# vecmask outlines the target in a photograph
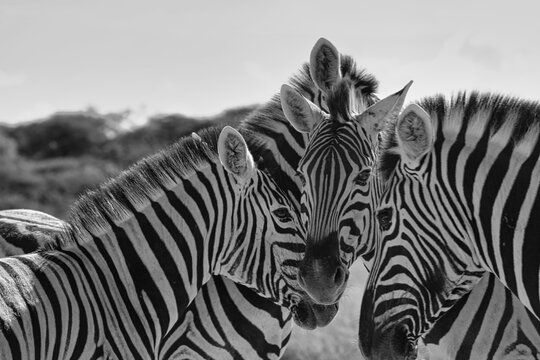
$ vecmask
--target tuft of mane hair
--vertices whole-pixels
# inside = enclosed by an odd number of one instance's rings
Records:
[[[435,141],[443,140],[441,135],[450,128],[454,131],[461,131],[468,128],[474,128],[478,133],[479,137],[487,130],[489,139],[505,139],[515,147],[523,144],[540,135],[540,103],[536,101],[530,101],[499,94],[474,92],[460,92],[448,99],[440,94],[422,99],[416,103],[427,112],[432,120],[435,133]],[[379,170],[385,182],[390,177],[400,159],[397,149],[397,141],[395,131],[396,119],[392,123],[388,123],[386,128],[381,137],[381,155],[379,161]]]
[[[374,76],[370,74],[364,69],[359,68],[352,57],[342,54],[340,58],[342,77],[350,78],[356,89],[361,88],[361,92],[366,98],[370,99],[368,106],[373,104],[379,99],[375,94],[378,89],[378,82]],[[292,87],[304,94],[308,94],[310,98],[314,98],[316,94],[312,91],[316,87],[311,76],[309,63],[304,63],[298,72],[289,81]],[[321,109],[328,113],[329,113],[329,109]],[[320,104],[321,99],[317,99]]]
[[[352,89],[351,89],[351,81],[347,79],[340,82],[333,87],[332,92],[328,94],[327,101],[328,109],[332,119],[345,122],[351,120],[355,109],[356,100],[354,96],[351,96]]]
[[[119,223],[125,220],[137,210],[142,208],[181,180],[208,166],[216,166],[220,164],[217,152],[217,143],[222,127],[213,127],[200,131],[196,137],[188,135],[161,151],[137,162],[118,176],[100,185],[97,189],[89,191],[80,197],[72,207],[67,221],[67,225],[57,240],[48,244],[43,251],[63,249],[83,240],[85,237],[98,235],[110,229],[110,222]]]

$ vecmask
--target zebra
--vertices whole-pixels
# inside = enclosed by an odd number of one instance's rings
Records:
[[[214,274],[225,275],[256,290],[279,304],[290,307],[297,321],[302,321],[298,307],[311,305],[296,284],[295,269],[303,248],[296,216],[287,199],[268,176],[257,168],[241,134],[229,127],[220,132],[218,128],[201,132],[202,142],[188,137],[161,153],[140,162],[119,177],[82,197],[72,210],[67,227],[56,241],[37,253],[0,259],[0,353],[2,358],[10,359],[55,358],[181,358],[185,353],[165,353],[179,324],[179,318],[202,285]],[[318,307],[319,316],[326,316],[325,308]],[[318,314],[303,312],[302,316],[314,316]]]
[[[281,357],[291,336],[292,328],[292,316],[289,310],[259,295],[252,290],[233,282],[225,277],[213,276],[199,291],[196,297],[181,317],[180,322],[174,337],[175,341],[169,341],[169,351],[175,350],[189,355],[189,359],[277,359]],[[24,209],[0,211],[0,257],[19,255],[39,250],[54,242],[68,224],[61,220],[43,212]]]
[[[538,295],[539,242],[534,239],[539,230],[534,216],[539,216],[537,186],[533,180],[538,172],[540,148],[539,134],[540,104],[507,96],[475,92],[461,92],[448,99],[441,95],[430,97],[408,106],[385,133],[380,164],[385,186],[376,216],[382,233],[362,304],[360,320],[364,326],[359,335],[362,352],[370,358],[402,358],[411,353],[417,339],[430,329],[440,325],[434,322],[444,314],[452,311],[451,307],[471,290],[473,296],[482,277],[497,278],[496,284],[504,284],[515,297],[512,301],[515,310],[521,304],[531,312],[527,315],[523,309],[521,318],[533,323],[532,332],[518,330],[511,335],[516,341],[503,350],[508,352],[517,351],[538,359],[540,352],[538,317],[540,310]],[[503,315],[494,312],[502,321],[510,321],[511,314],[504,299]],[[471,312],[470,327],[478,327],[477,315]],[[504,335],[499,333],[492,338],[499,339]],[[485,351],[493,354],[493,349],[488,347]]]
[[[328,304],[337,302],[345,289],[349,266],[361,255],[368,264],[374,251],[372,237],[374,222],[371,218],[371,205],[376,203],[380,193],[378,178],[371,173],[376,155],[374,151],[379,129],[387,118],[395,115],[402,106],[410,84],[400,91],[378,102],[358,101],[355,91],[356,83],[341,75],[339,51],[331,44],[316,44],[312,51],[310,64],[315,83],[323,89],[327,98],[328,113],[322,110],[288,85],[283,85],[281,92],[282,105],[287,118],[297,131],[311,135],[304,154],[298,163],[296,176],[302,181],[301,209],[303,225],[307,230],[305,256],[299,268],[299,283],[316,302]],[[356,141],[360,134],[361,141]]]
[[[344,156],[342,167],[358,166],[357,172],[350,174],[346,170],[336,182],[346,189],[354,184],[359,188],[335,196],[328,188],[316,194],[321,198],[311,198],[315,191],[305,191],[302,201],[304,211],[319,204],[342,204],[344,215],[341,223],[344,240],[340,240],[342,258],[355,257],[362,256],[364,263],[369,270],[379,234],[375,211],[379,205],[383,183],[379,168],[379,136],[373,134],[384,130],[384,126],[365,118],[374,108],[368,109],[364,115],[353,120],[355,109],[353,102],[356,97],[350,89],[355,89],[345,80],[334,81],[330,94],[326,94],[334,113],[341,117],[342,122],[334,123],[310,102],[304,100],[288,87],[284,87],[282,99],[285,112],[294,123],[295,113],[305,110],[299,117],[299,130],[310,130],[301,126],[316,126],[310,135],[308,148],[299,162],[300,177],[307,179],[324,170],[322,153],[331,141],[333,146],[341,148],[337,152]],[[430,358],[461,359],[506,359],[513,354],[528,353],[538,353],[540,341],[540,325],[536,318],[527,312],[521,303],[493,276],[489,275],[482,280],[468,297],[459,302],[452,312],[438,321],[437,325],[423,338]],[[402,104],[395,97],[385,100],[390,108],[395,103],[390,119],[395,118]],[[329,227],[326,223],[331,218],[326,211],[325,216],[315,221],[317,225]],[[325,62],[330,69],[340,67],[327,63],[341,59],[337,52]],[[335,137],[327,136],[333,131],[337,133]],[[351,243],[350,247],[343,246],[347,240]],[[351,160],[355,151],[358,160]],[[287,110],[288,101],[294,106]],[[321,123],[315,125],[310,122],[317,120]],[[365,329],[361,320],[360,331]],[[302,165],[307,169],[303,174]],[[379,103],[378,110],[384,104]]]
[[[301,72],[290,81],[290,85],[282,87],[279,96],[275,96],[272,106],[264,112],[244,122],[241,126],[256,133],[264,151],[262,155],[265,165],[270,168],[273,177],[283,189],[289,189],[290,198],[298,200],[298,209],[304,214],[302,195],[304,180],[301,173],[297,171],[304,152],[308,148],[309,134],[296,124],[287,120],[299,105],[309,113],[311,109],[317,109],[317,115],[323,117],[331,111],[328,105],[328,94],[331,89],[333,78],[325,73],[325,65],[329,63],[334,77],[338,76],[352,85],[353,106],[358,112],[379,100],[375,94],[378,84],[374,77],[356,66],[352,58],[340,54],[328,40],[320,38],[311,52],[309,65],[305,65]],[[317,289],[324,288],[326,293],[333,289],[342,292],[348,272],[337,260],[337,256],[328,257],[327,248],[316,248],[308,237],[306,244],[306,253],[299,269],[299,281],[301,285],[316,302],[326,304],[336,303],[339,296],[325,298]],[[352,219],[349,223],[354,232],[358,231],[358,227]],[[331,267],[333,271],[332,276],[326,276],[324,270]],[[307,98],[305,103],[297,100]],[[297,93],[296,97],[290,96]]]

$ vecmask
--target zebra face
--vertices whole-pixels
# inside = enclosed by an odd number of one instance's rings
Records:
[[[231,174],[236,195],[235,205],[231,212],[233,219],[232,239],[228,251],[224,254],[218,272],[238,282],[253,288],[263,295],[282,305],[290,308],[297,324],[305,328],[313,328],[326,325],[337,313],[337,306],[316,306],[299,286],[296,275],[298,264],[304,252],[303,233],[299,219],[288,198],[267,174],[256,169],[243,137],[233,128],[225,127],[221,134],[218,145],[221,162],[226,170]]]
[[[361,113],[377,99],[372,93],[362,91],[365,86],[342,70],[340,53],[327,41],[321,38],[313,48],[310,58],[310,73],[314,82],[324,95],[317,105],[306,99],[287,86],[282,86],[281,99],[284,114],[297,131],[310,133],[309,142],[299,165],[297,173],[302,185],[301,207],[302,221],[306,230],[306,253],[299,268],[299,282],[315,301],[326,304],[338,301],[344,290],[348,276],[348,269],[359,253],[369,259],[373,251],[371,236],[373,229],[371,216],[375,199],[378,192],[373,169],[376,158],[377,133],[382,130],[385,118],[400,109],[408,87],[399,93],[372,106],[369,112]]]
[[[353,140],[359,138],[366,138],[366,133],[358,123],[352,122],[338,123],[331,118],[322,121],[314,131],[305,155],[299,163],[298,175],[302,183],[301,212],[302,222],[306,230],[306,252],[299,269],[299,284],[317,301],[323,303],[337,302],[345,287],[348,276],[348,268],[355,259],[357,250],[367,245],[360,244],[370,211],[370,198],[374,160],[371,152],[366,153],[362,143]]]
[[[243,189],[246,203],[251,198],[259,197],[256,203],[258,213],[263,214],[266,218],[260,222],[252,236],[256,239],[262,239],[263,254],[270,254],[266,261],[260,261],[254,268],[253,273],[266,275],[262,282],[269,284],[273,299],[284,299],[279,301],[291,310],[295,323],[305,329],[313,329],[325,326],[337,315],[338,304],[323,305],[314,303],[311,299],[299,285],[297,274],[300,260],[305,251],[305,246],[301,236],[303,232],[299,227],[300,221],[298,215],[293,211],[289,200],[271,178],[263,172],[256,172],[256,178]],[[261,279],[250,285],[257,288],[261,287]],[[268,195],[263,201],[259,196],[261,193]],[[238,275],[246,281],[244,272]],[[243,227],[238,229],[241,234],[245,231]],[[268,272],[268,268],[276,270]],[[239,266],[235,270],[240,270]]]
[[[418,339],[447,311],[480,280],[483,272],[474,258],[473,250],[465,244],[469,233],[465,221],[452,200],[455,196],[450,189],[439,181],[441,158],[437,151],[432,151],[431,130],[424,127],[429,123],[415,117],[428,115],[416,113],[417,109],[408,107],[401,115],[396,125],[398,139],[390,139],[400,148],[387,151],[398,156],[393,169],[386,182],[377,213],[377,219],[381,236],[376,251],[374,263],[362,302],[360,321],[362,325],[359,334],[361,349],[366,357],[372,359],[384,357],[391,350],[392,355],[385,358],[403,358],[412,354]],[[417,141],[411,146],[406,146],[407,141]]]
[[[373,176],[376,153],[377,132],[386,118],[396,113],[396,108],[400,108],[408,87],[370,107],[360,115],[353,113],[355,96],[351,82],[345,79],[336,83],[328,95],[329,115],[324,113],[290,89],[285,87],[282,91],[282,102],[286,115],[297,129],[310,132],[310,140],[303,157],[300,161],[297,174],[302,184],[301,206],[302,222],[306,230],[306,252],[299,269],[299,283],[317,302],[329,304],[338,301],[344,290],[348,274],[348,268],[360,253],[368,259],[373,252],[373,223],[372,216],[379,192],[379,183],[377,177]]]

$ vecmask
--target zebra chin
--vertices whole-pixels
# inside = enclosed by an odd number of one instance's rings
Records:
[[[292,306],[291,310],[295,324],[300,327],[307,330],[311,330],[328,325],[336,315],[338,311],[338,304],[325,305],[317,304],[303,299],[297,304]]]
[[[388,315],[382,316],[384,312],[403,302],[401,298],[393,302],[385,302],[379,303],[377,308],[374,304],[375,294],[372,287],[368,286],[362,299],[359,323],[359,347],[361,352],[365,358],[370,360],[389,359],[400,359],[402,360],[417,359],[417,340],[411,339],[410,325],[403,322],[395,322]]]

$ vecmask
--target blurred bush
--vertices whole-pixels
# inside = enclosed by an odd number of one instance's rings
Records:
[[[94,149],[104,144],[107,140],[108,125],[104,118],[93,116],[83,113],[63,113],[54,115],[48,119],[40,122],[35,122],[25,125],[17,127],[11,130],[10,136],[17,141],[19,153],[24,156],[35,159],[39,159],[59,157],[80,156],[84,154],[92,153]]]
[[[182,115],[159,115],[151,118],[145,126],[119,135],[113,140],[104,145],[100,155],[126,167],[142,157],[157,152],[165,146],[192,132],[195,132],[205,127],[212,125],[212,122],[205,120],[199,120],[186,117]]]
[[[3,161],[0,165],[0,209],[21,208],[28,208],[43,211],[64,219],[69,209],[69,205],[74,202],[79,195],[87,189],[95,186],[110,177],[117,175],[120,171],[119,167],[112,163],[88,157],[82,158],[57,158],[48,160],[36,161],[25,159],[18,159],[14,161]]]
[[[44,211],[58,217],[65,218],[70,206],[80,194],[109,178],[115,176],[122,170],[141,158],[156,152],[184,136],[208,126],[220,124],[236,125],[256,106],[248,106],[225,111],[214,117],[203,119],[193,118],[177,114],[152,116],[146,124],[137,128],[125,130],[130,114],[128,110],[116,113],[101,114],[92,108],[79,112],[61,112],[41,121],[37,121],[14,127],[0,126],[0,209],[25,208]]]

